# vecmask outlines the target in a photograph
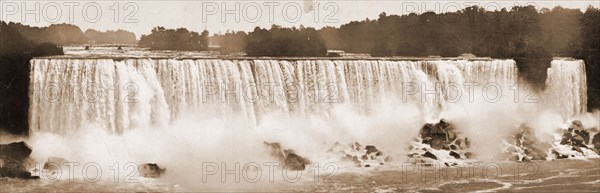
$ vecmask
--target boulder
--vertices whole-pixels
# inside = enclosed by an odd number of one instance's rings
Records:
[[[555,150],[552,150],[552,153],[554,156],[555,157],[558,159],[562,159],[567,158],[570,156],[562,154]]]
[[[584,142],[584,138],[581,136],[576,134],[571,138],[571,142],[573,146],[585,146]]]
[[[425,124],[421,129],[420,134],[421,140],[422,138],[422,143],[431,145],[431,147],[438,150],[441,149],[451,150],[450,144],[458,139],[458,130],[451,124],[442,119],[439,123],[434,124],[430,123]],[[462,143],[462,139],[456,144]]]
[[[350,145],[353,150],[359,151],[362,147],[360,143],[356,142],[352,143]]]
[[[291,149],[283,149],[279,143],[274,143],[264,142],[264,144],[268,146],[270,149],[270,155],[276,158],[282,163],[284,163],[284,168],[288,169],[289,170],[304,170],[306,166],[306,165],[312,163],[308,159],[298,155]]]
[[[375,145],[364,145],[364,146],[357,142],[353,142],[346,146],[340,146],[338,142],[335,142],[328,152],[328,153],[337,154],[336,156],[340,156],[342,161],[353,162],[353,164],[359,167],[366,167],[368,164],[371,168],[376,165],[384,165],[384,162],[390,158],[384,157],[384,153],[378,149]]]
[[[139,165],[138,168],[139,174],[141,177],[150,178],[158,178],[166,172],[166,168],[162,168],[160,167],[155,163],[144,163],[146,164]]]
[[[583,143],[583,144],[587,145],[588,144],[590,139],[590,135],[588,131],[581,129],[583,130],[575,130],[575,134],[577,134],[577,135],[582,137]]]
[[[453,151],[450,151],[449,155],[455,157],[453,158],[460,159],[461,158],[460,154],[457,153]]]
[[[593,138],[592,141],[592,145],[593,145],[595,149],[600,150],[600,132],[598,133],[596,133]]]
[[[560,144],[564,145],[572,143],[571,142],[572,134],[569,132],[564,132],[562,136],[562,138]]]
[[[264,142],[264,144],[268,146],[270,150],[270,155],[280,160],[285,160],[285,155],[282,149],[280,144],[278,143],[274,143]]]
[[[438,159],[437,156],[432,153],[428,151],[425,152],[425,153],[420,156],[430,158],[436,160]]]
[[[32,150],[25,142],[21,141],[22,142],[16,142],[8,144],[1,144],[0,147],[0,157],[4,160],[23,160],[29,157],[29,156],[32,152]]]
[[[31,162],[29,155],[31,154],[32,150],[26,143],[21,141],[8,144],[0,144],[0,177],[22,178],[25,179],[35,179],[40,177],[32,176],[28,170],[28,166]]]
[[[365,148],[366,152],[367,150],[366,154],[369,154],[379,152],[379,151],[375,146],[371,145],[367,145]]]
[[[436,138],[432,140],[428,143],[431,147],[432,148],[437,150],[444,149],[445,145],[446,147],[447,142],[445,140],[437,138]]]
[[[450,147],[451,150],[457,150],[458,149],[457,145],[453,144],[451,144]]]
[[[545,160],[547,156],[547,150],[551,148],[551,143],[541,141],[535,137],[534,129],[525,124],[521,124],[518,129],[516,133],[512,136],[512,140],[507,140],[515,146],[506,150],[511,152],[509,153],[515,154],[519,157],[518,161],[541,160]],[[564,139],[562,143],[571,143],[571,136],[570,132],[564,132],[563,135]]]
[[[433,150],[446,150],[449,155],[456,159],[470,159],[472,153],[465,151],[470,148],[470,140],[466,137],[462,138],[458,129],[452,124],[443,119],[442,119],[437,123],[427,123],[421,128],[420,133],[421,144],[417,144],[409,148],[409,158],[415,158],[424,157],[439,160],[438,156],[435,155]],[[453,165],[450,161],[447,165]]]
[[[573,120],[570,128],[573,128],[575,130],[583,130],[585,129],[581,121],[579,120]]]
[[[310,164],[310,161],[294,153],[288,153],[285,159],[285,165],[286,169],[291,170],[295,170],[293,171],[300,170],[304,170],[307,164]]]

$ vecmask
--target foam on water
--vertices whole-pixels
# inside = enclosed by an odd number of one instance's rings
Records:
[[[549,89],[539,97],[539,103],[524,103],[526,92],[518,81],[514,60],[434,60],[408,61],[386,60],[292,60],[156,59],[93,59],[47,58],[31,60],[30,130],[32,136],[27,140],[34,148],[33,157],[38,161],[54,156],[80,162],[97,162],[109,166],[116,162],[157,163],[169,169],[165,179],[192,186],[196,185],[202,162],[248,163],[272,161],[262,141],[278,142],[315,162],[329,162],[324,143],[359,141],[364,144],[375,144],[397,160],[405,160],[406,151],[424,123],[447,119],[461,129],[462,135],[469,136],[477,159],[489,159],[501,152],[502,137],[510,133],[515,125],[525,122],[536,122],[540,114],[547,113],[554,122],[537,121],[535,131],[551,133],[568,119],[585,111],[585,80],[580,61],[553,61],[548,80]],[[562,106],[546,107],[560,99]]]

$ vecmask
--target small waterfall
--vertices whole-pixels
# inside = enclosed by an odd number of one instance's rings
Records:
[[[469,102],[469,83],[476,83],[481,86],[493,83],[503,89],[517,85],[517,72],[514,60],[421,60],[413,61],[391,60],[321,60],[317,59],[293,60],[157,59],[126,59],[122,60],[104,59],[39,58],[31,60],[30,107],[30,131],[47,131],[57,133],[67,133],[89,124],[95,124],[114,133],[122,133],[126,130],[136,128],[166,127],[174,120],[188,112],[244,122],[248,125],[258,125],[265,115],[275,113],[290,116],[330,116],[331,110],[340,105],[347,105],[365,115],[378,110],[371,105],[392,98],[419,106],[424,120],[439,119],[442,112]],[[585,75],[582,61],[567,61],[561,60],[552,62],[548,80],[549,89],[547,95],[564,102],[556,102],[556,108],[567,117],[585,111]],[[508,95],[501,98],[513,99]]]
[[[564,119],[569,119],[581,113],[587,112],[587,87],[585,67],[583,60],[574,60],[563,59],[559,60],[554,60],[551,62],[551,66],[547,71],[547,79],[546,84],[547,88],[544,95],[546,98],[546,103],[553,108],[553,110],[560,113]]]

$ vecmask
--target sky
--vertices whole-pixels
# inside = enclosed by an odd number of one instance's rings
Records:
[[[508,1],[504,0],[496,1],[479,1],[419,0],[415,1],[393,0],[292,0],[229,0],[222,1],[202,0],[187,0],[175,1],[157,0],[135,1],[109,1],[105,0],[85,1],[4,1],[0,1],[0,20],[18,22],[34,26],[46,26],[59,23],[68,23],[77,25],[84,31],[88,29],[94,29],[102,31],[122,29],[134,32],[138,38],[142,34],[149,34],[152,28],[156,26],[163,26],[167,28],[178,28],[183,27],[195,31],[209,30],[211,34],[232,30],[239,31],[252,31],[256,26],[267,28],[274,24],[286,27],[301,26],[320,28],[327,26],[338,26],[353,21],[365,20],[365,18],[376,19],[381,12],[400,15],[412,13],[420,13],[428,11],[441,12],[453,12],[476,4],[489,10],[505,8],[510,8],[516,5],[533,5],[539,9],[560,6],[567,8],[575,8],[584,11],[589,6],[600,7],[600,1],[596,0],[556,1],[540,0],[536,1],[528,0]]]

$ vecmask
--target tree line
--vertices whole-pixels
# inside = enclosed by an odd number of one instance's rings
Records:
[[[209,33],[206,29],[201,33],[190,31],[185,28],[171,29],[167,29],[164,27],[159,26],[152,29],[150,34],[146,35],[142,35],[138,44],[141,47],[148,47],[154,50],[169,50],[192,51],[207,51],[209,47],[208,43]]]
[[[311,56],[325,56],[327,53],[327,49],[325,45],[325,42],[314,28],[306,28],[302,26],[299,28],[291,27],[293,28],[283,28],[274,24],[269,30],[257,27],[247,36],[245,41],[246,49],[245,47],[246,53],[250,56],[292,56],[296,57]]]
[[[102,44],[136,44],[137,42],[135,34],[131,32],[123,30],[120,29],[115,31],[111,30],[109,30],[105,32],[98,31],[93,29],[89,29],[84,32],[84,36],[87,38],[89,43]]]
[[[252,56],[323,56],[327,49],[340,50],[351,53],[368,53],[376,57],[395,56],[438,56],[449,57],[458,56],[464,53],[471,53],[477,56],[500,58],[511,58],[516,61],[520,76],[538,89],[544,89],[548,66],[553,56],[561,56],[585,59],[588,87],[588,108],[600,108],[600,25],[600,10],[591,6],[584,12],[578,9],[569,9],[560,7],[537,9],[533,6],[516,6],[509,9],[504,8],[499,10],[489,11],[475,5],[455,12],[441,13],[427,12],[420,14],[413,13],[406,15],[389,15],[384,12],[376,19],[349,22],[338,27],[325,27],[315,31],[311,28],[282,28],[274,25],[270,30],[258,28],[247,34],[243,32],[230,32],[215,35],[216,42],[221,42],[221,52],[225,54],[232,52],[245,52]]]
[[[96,30],[90,29],[84,33],[78,26],[64,23],[62,24],[55,24],[45,27],[38,27],[30,26],[19,23],[0,21],[0,32],[2,32],[2,36],[0,36],[0,54],[27,52],[25,51],[31,51],[34,47],[43,43],[49,43],[57,45],[92,44],[135,44],[137,41],[134,33],[122,30],[101,32]]]

